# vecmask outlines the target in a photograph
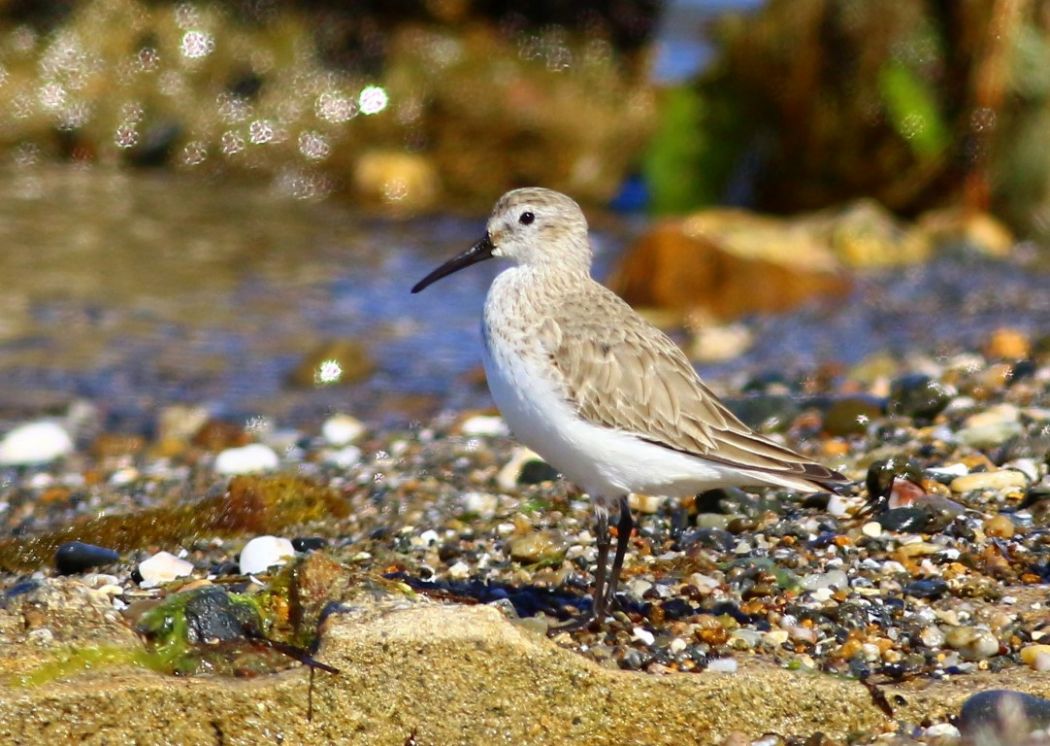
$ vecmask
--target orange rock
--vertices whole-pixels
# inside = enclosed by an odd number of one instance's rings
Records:
[[[708,210],[681,221],[670,221],[657,225],[628,251],[610,282],[611,287],[633,305],[670,308],[684,314],[705,310],[720,319],[730,319],[757,312],[778,312],[792,309],[813,298],[844,295],[850,287],[850,280],[829,250],[781,221],[732,210]]]
[[[1020,359],[1027,358],[1031,351],[1031,342],[1027,335],[1017,329],[1003,327],[994,331],[984,346],[984,353],[988,358],[999,359]]]

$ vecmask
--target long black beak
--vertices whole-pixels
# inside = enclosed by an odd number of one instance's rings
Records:
[[[469,249],[441,265],[413,286],[411,290],[413,294],[418,293],[439,279],[472,265],[492,257],[494,248],[490,237],[487,232],[484,237],[476,243]]]

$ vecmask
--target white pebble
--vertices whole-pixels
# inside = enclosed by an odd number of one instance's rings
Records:
[[[463,507],[467,512],[475,514],[484,519],[488,520],[493,518],[498,508],[498,499],[493,495],[487,493],[475,492],[468,492],[462,496]]]
[[[233,475],[254,473],[276,469],[279,463],[278,455],[268,446],[261,444],[250,444],[245,446],[227,449],[219,453],[215,461],[215,471],[224,475]]]
[[[240,572],[245,575],[261,573],[275,565],[282,565],[295,554],[291,541],[286,538],[266,535],[254,538],[247,543],[241,552],[239,560]]]
[[[140,585],[144,588],[152,588],[160,586],[179,578],[191,575],[194,569],[193,564],[166,551],[161,551],[138,564],[138,571],[142,579]]]
[[[655,637],[653,633],[641,627],[634,627],[632,635],[632,639],[642,641],[645,645],[649,646],[653,645],[655,641]]]
[[[449,577],[455,580],[463,580],[468,578],[470,574],[470,566],[462,561],[457,561],[449,568],[448,573]]]
[[[38,464],[44,464],[67,455],[73,451],[74,445],[69,433],[60,425],[49,421],[38,421],[17,426],[6,434],[0,442],[0,466],[18,466]]]
[[[830,588],[824,587],[815,590],[811,593],[811,597],[816,601],[821,602],[826,602],[831,599],[833,592]]]
[[[873,538],[878,538],[882,533],[882,525],[876,521],[870,521],[861,526],[861,532],[866,536]]]
[[[364,433],[366,429],[363,423],[351,416],[343,414],[336,414],[326,420],[322,425],[321,432],[323,437],[328,444],[337,447],[349,445],[359,439]]]
[[[361,449],[355,446],[349,445],[336,449],[324,449],[322,453],[322,457],[326,463],[345,469],[352,468],[360,463],[362,455]]]
[[[497,474],[497,483],[500,488],[508,492],[515,491],[518,487],[518,480],[525,464],[531,461],[542,461],[541,457],[529,448],[518,447],[511,454],[510,458]]]
[[[646,592],[652,588],[653,584],[641,578],[634,578],[625,584],[625,588],[630,596],[636,599],[641,600]]]
[[[837,517],[846,516],[848,504],[846,500],[840,496],[833,493],[829,499],[827,507],[827,512],[831,515]]]
[[[733,658],[716,658],[710,660],[706,669],[708,672],[725,673],[735,673],[738,668],[737,661]]]
[[[961,738],[961,734],[957,727],[949,723],[940,723],[929,726],[925,731],[924,735],[929,738],[934,738],[957,739]]]
[[[510,433],[503,419],[498,416],[492,416],[476,415],[465,420],[462,424],[460,429],[462,434],[466,436],[476,437],[481,436],[504,436]]]
[[[439,535],[432,529],[428,529],[420,534],[418,538],[419,545],[424,547],[437,544],[439,540]],[[416,544],[416,541],[411,543]]]

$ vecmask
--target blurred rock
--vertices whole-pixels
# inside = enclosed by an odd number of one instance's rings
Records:
[[[47,463],[70,454],[75,447],[67,430],[57,423],[42,420],[17,426],[4,435],[0,442],[0,466],[27,466]]]
[[[1016,240],[1011,230],[994,216],[984,212],[956,207],[950,207],[924,212],[917,220],[917,232],[937,251],[960,251],[996,257],[1004,257],[1008,255]]]
[[[926,237],[895,218],[887,209],[874,200],[860,199],[841,208],[834,208],[800,218],[797,223],[816,240],[824,244],[847,266],[857,268],[874,268],[915,264],[926,260],[931,252],[931,244]]]
[[[339,447],[351,444],[358,440],[366,431],[365,425],[358,419],[346,414],[334,414],[322,424],[321,433],[327,444],[331,446]]]
[[[693,361],[704,363],[721,362],[737,358],[750,348],[754,340],[753,335],[748,327],[740,323],[722,325],[702,325],[695,332],[689,345],[688,354]]]
[[[803,230],[793,229],[788,222],[735,210],[721,209],[700,212],[680,221],[666,221],[654,227],[627,251],[609,282],[611,287],[633,305],[667,307],[684,314],[702,310],[722,319],[732,319],[754,312],[776,312],[790,310],[813,298],[844,295],[851,285],[831,251]]]
[[[1031,352],[1031,342],[1027,334],[1017,329],[1006,327],[1001,327],[993,332],[986,341],[983,348],[985,356],[992,359],[1017,360],[1027,358]]]
[[[362,154],[354,166],[353,183],[356,194],[367,201],[402,211],[417,212],[430,208],[437,202],[441,192],[440,179],[433,163],[424,155],[397,151],[370,151]]]
[[[254,443],[239,447],[223,450],[216,456],[214,468],[217,473],[224,475],[235,475],[250,474],[275,470],[279,464],[279,458],[272,448],[263,444]]]
[[[288,377],[289,384],[298,388],[312,388],[333,385],[346,385],[365,379],[373,373],[375,366],[364,345],[353,339],[335,339],[323,342],[305,355]]]

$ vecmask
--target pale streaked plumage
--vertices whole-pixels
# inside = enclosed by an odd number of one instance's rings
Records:
[[[591,253],[586,220],[574,200],[547,189],[531,188],[508,192],[495,205],[485,238],[468,251],[444,265],[412,288],[415,293],[439,278],[489,256],[510,259],[515,263],[495,277],[486,299],[482,329],[485,342],[485,367],[493,397],[515,435],[592,495],[597,509],[599,542],[604,532],[608,499],[621,498],[621,526],[629,530],[631,520],[623,497],[629,492],[680,496],[719,486],[777,485],[810,492],[845,480],[840,475],[751,430],[725,408],[699,378],[683,352],[666,335],[646,321],[617,296],[590,277]],[[600,617],[608,600],[601,594],[604,556],[601,543],[595,604]],[[610,590],[614,594],[625,543],[619,539]]]

